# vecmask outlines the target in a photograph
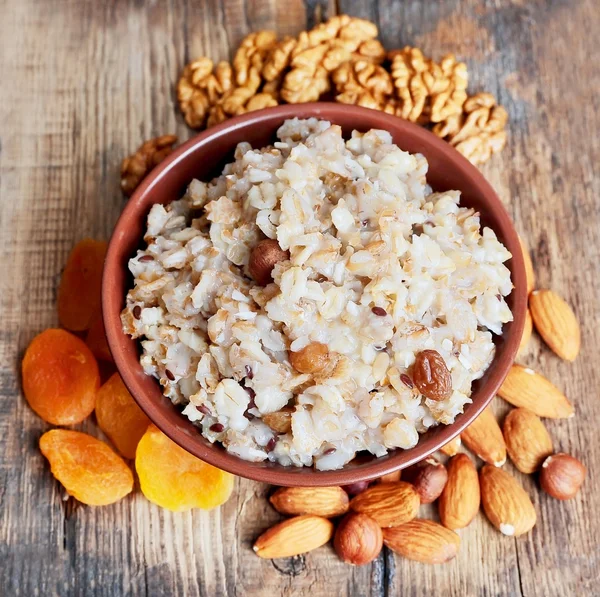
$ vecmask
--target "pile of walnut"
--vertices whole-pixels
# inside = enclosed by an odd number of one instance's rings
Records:
[[[273,31],[259,31],[244,38],[231,63],[223,61],[215,65],[209,57],[198,58],[186,66],[177,84],[177,98],[186,122],[192,129],[204,129],[234,116],[284,103],[294,104],[328,99],[384,111],[431,128],[436,135],[446,140],[475,165],[483,163],[506,145],[507,112],[490,93],[467,94],[468,75],[466,65],[449,53],[438,63],[424,56],[420,49],[409,47],[387,52],[377,38],[378,30],[373,22],[340,14],[294,38],[288,36],[278,41]],[[125,195],[129,197],[148,172],[169,154],[177,139],[174,135],[165,135],[147,141],[132,155],[124,159],[121,168],[121,186]]]
[[[361,482],[345,487],[305,488],[279,488],[271,495],[270,502],[279,513],[291,517],[270,528],[257,539],[253,548],[257,555],[264,558],[280,558],[302,554],[322,546],[331,540],[338,555],[344,562],[356,565],[368,564],[379,555],[384,545],[405,558],[431,564],[447,562],[457,555],[461,539],[455,531],[469,526],[482,507],[491,524],[504,535],[517,536],[527,533],[534,527],[537,517],[531,498],[515,477],[502,468],[508,457],[522,474],[539,472],[540,487],[553,498],[567,500],[576,497],[586,475],[586,467],[575,457],[555,450],[552,439],[541,418],[570,419],[575,411],[565,395],[548,380],[531,369],[515,364],[499,391],[501,397],[515,407],[506,416],[501,428],[490,406],[459,436],[440,450],[451,458],[445,463],[432,457],[403,471],[389,474],[372,483]],[[536,290],[532,265],[527,249],[523,247],[526,266],[529,306],[520,352],[524,350],[530,338],[533,325],[550,348],[561,358],[571,362],[577,357],[580,345],[580,328],[573,311],[563,299],[550,290]],[[440,522],[419,517],[420,505],[436,502]],[[474,459],[460,450],[462,442],[484,464],[478,472]],[[339,518],[337,528],[331,520]]]
[[[215,66],[210,58],[202,57],[187,65],[177,85],[177,98],[187,124],[194,129],[201,129],[221,122],[232,116],[284,103],[299,103],[317,101],[325,96],[342,103],[358,105],[381,110],[423,125],[431,125],[435,134],[451,143],[474,164],[482,163],[505,146],[507,114],[490,93],[467,94],[468,75],[466,65],[449,53],[438,63],[424,56],[420,49],[409,47],[387,52],[376,38],[378,33],[376,25],[369,21],[340,14],[308,31],[301,32],[297,38],[286,37],[278,41],[275,32],[261,31],[248,35],[237,50],[232,63],[220,62]]]

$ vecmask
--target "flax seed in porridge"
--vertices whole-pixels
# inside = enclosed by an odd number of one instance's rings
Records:
[[[283,465],[312,466],[322,470],[339,469],[363,450],[380,457],[390,450],[413,448],[428,427],[452,423],[470,400],[472,382],[482,376],[494,357],[493,336],[513,317],[504,299],[513,288],[505,261],[512,257],[490,228],[481,228],[478,213],[461,205],[459,191],[433,192],[426,182],[427,159],[398,149],[387,131],[354,132],[346,141],[339,126],[314,119],[287,121],[279,128],[275,144],[258,150],[240,142],[233,161],[211,182],[192,181],[184,197],[170,205],[153,205],[147,219],[146,247],[128,262],[134,280],[122,315],[123,331],[141,341],[143,370],[158,379],[165,393],[209,441],[221,443],[229,452],[249,461],[271,460]]]

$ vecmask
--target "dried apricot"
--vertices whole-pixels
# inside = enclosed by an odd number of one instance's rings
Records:
[[[89,416],[94,409],[97,391],[100,384],[98,365],[91,351],[81,339],[62,329],[48,329],[34,338],[26,350],[22,365],[23,386],[25,397],[32,409],[44,420],[55,425],[72,425],[80,422]]]
[[[230,496],[233,489],[234,476],[202,461],[181,448],[165,435],[155,426],[151,424],[139,442],[136,454],[135,464],[142,491],[151,502],[173,511],[184,511],[193,508],[211,509],[224,503]]]
[[[119,456],[105,443],[87,434],[75,431],[62,429],[54,429],[44,433],[39,442],[41,453],[49,460],[52,473],[65,488],[67,493],[85,504],[97,506],[110,504],[119,500],[133,490],[133,474],[123,459]]]
[[[112,356],[109,349],[104,327],[102,316],[99,314],[94,319],[86,335],[85,341],[88,346],[96,358],[103,361],[113,362]]]
[[[83,331],[88,329],[100,312],[101,296],[101,284],[104,259],[107,247],[107,242],[90,239],[82,239],[71,251],[61,278],[58,294],[58,314],[61,325],[72,331]]]
[[[118,373],[114,373],[101,387],[97,395],[95,411],[98,424],[102,430],[109,438],[123,456],[130,459],[135,458],[136,446],[151,422],[133,399]]]

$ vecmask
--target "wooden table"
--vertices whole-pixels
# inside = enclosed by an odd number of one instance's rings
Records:
[[[560,2],[497,0],[493,2],[359,1],[235,0],[112,1],[5,0],[0,3],[0,311],[0,504],[0,595],[240,595],[380,596],[389,595],[599,595],[600,546],[600,444],[596,430],[600,412],[600,274],[600,182],[595,173],[600,162],[598,41],[599,13],[595,0]],[[119,161],[146,139],[167,132],[191,136],[176,109],[173,86],[185,62],[201,54],[224,60],[248,31],[271,27],[283,34],[294,34],[337,10],[376,20],[387,48],[413,43],[437,58],[450,50],[469,63],[470,90],[490,90],[510,112],[508,148],[483,167],[531,247],[540,286],[558,290],[574,307],[583,325],[583,350],[575,364],[562,363],[535,336],[523,361],[538,369],[566,391],[578,409],[575,420],[547,422],[557,448],[581,456],[590,470],[584,490],[576,500],[562,504],[541,493],[534,478],[517,475],[534,500],[540,521],[532,533],[520,539],[503,538],[481,515],[461,535],[460,557],[444,566],[427,566],[403,560],[386,550],[372,565],[356,568],[342,564],[329,546],[305,556],[277,561],[261,561],[251,551],[251,540],[279,516],[266,504],[267,486],[239,479],[233,498],[219,511],[173,514],[153,506],[139,493],[111,507],[92,508],[61,500],[63,493],[37,448],[37,439],[48,426],[33,414],[20,395],[19,364],[24,349],[34,335],[57,322],[55,306],[57,281],[71,246],[85,236],[107,239],[123,205],[118,179]],[[98,434],[92,421],[79,427]],[[507,409],[497,400],[499,413]]]

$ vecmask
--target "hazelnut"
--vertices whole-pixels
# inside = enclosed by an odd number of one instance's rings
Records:
[[[351,512],[344,517],[338,527],[334,537],[334,547],[339,557],[345,562],[354,565],[363,565],[372,562],[381,552],[383,544],[383,535],[380,526],[368,515],[356,512]]]
[[[403,480],[407,481],[412,484],[419,495],[422,504],[429,504],[436,500],[441,494],[445,486],[448,479],[447,469],[444,465],[433,458],[428,458],[420,462],[404,471]]]
[[[328,347],[323,343],[312,342],[299,351],[295,352],[290,351],[289,356],[290,363],[294,369],[302,373],[317,373],[323,370],[329,364],[330,358]]]
[[[540,475],[540,481],[542,489],[551,496],[560,500],[567,500],[573,498],[578,492],[584,480],[586,473],[586,467],[577,459],[565,453],[557,453],[546,458],[542,465]]]
[[[248,268],[251,276],[259,285],[264,286],[272,281],[272,271],[275,265],[279,262],[289,259],[289,252],[282,249],[276,240],[272,239],[266,239],[259,242],[252,251],[249,260]]]
[[[369,487],[370,483],[369,481],[359,481],[354,483],[342,486],[342,489],[344,489],[348,495],[353,496],[360,494],[364,491]]]

